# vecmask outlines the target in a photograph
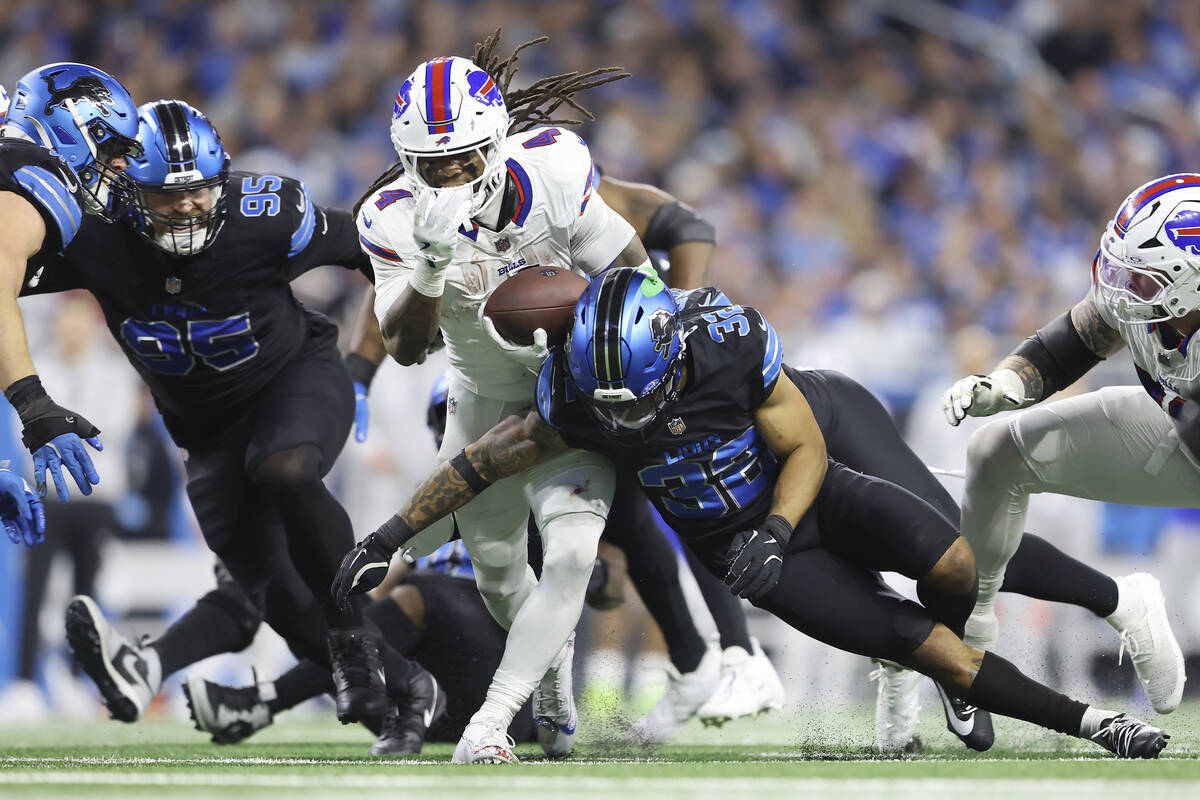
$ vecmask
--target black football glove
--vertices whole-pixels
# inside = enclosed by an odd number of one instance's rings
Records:
[[[337,605],[343,609],[349,606],[349,596],[366,592],[380,584],[386,575],[393,555],[416,533],[398,516],[394,516],[377,530],[368,535],[346,554],[336,574],[331,589],[331,593]]]
[[[739,532],[733,538],[728,553],[730,566],[723,582],[730,586],[731,592],[752,601],[758,600],[765,596],[773,589],[780,579],[784,555],[792,533],[792,526],[780,515],[770,515],[758,529]]]

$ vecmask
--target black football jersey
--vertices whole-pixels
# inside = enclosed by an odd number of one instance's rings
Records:
[[[22,139],[0,138],[0,191],[10,191],[20,195],[34,205],[44,219],[46,231],[43,246],[29,264],[36,264],[43,258],[57,253],[70,243],[79,230],[84,218],[81,184],[75,175],[58,155],[40,145]],[[32,274],[32,265],[27,274]]]
[[[731,534],[758,525],[770,509],[778,464],[754,426],[754,414],[775,387],[782,365],[782,348],[774,328],[754,308],[732,305],[718,290],[707,288],[685,292],[673,291],[679,304],[686,381],[675,404],[664,410],[649,431],[614,438],[577,400],[562,352],[555,352],[539,373],[537,399],[539,412],[569,445],[602,453],[616,461],[619,470],[631,470],[664,520],[705,560],[723,561]]]
[[[369,261],[360,249],[356,227],[349,213],[314,206],[301,181],[272,175],[231,172],[225,192],[225,223],[209,248],[192,257],[171,257],[146,242],[128,223],[105,224],[88,217],[69,247],[48,261],[22,293],[31,294],[83,288],[95,295],[110,331],[150,389],[174,434],[190,420],[210,418],[255,396],[314,336],[336,340],[336,329],[324,317],[306,310],[293,294],[288,282],[316,266],[335,264],[359,270],[372,277]]]

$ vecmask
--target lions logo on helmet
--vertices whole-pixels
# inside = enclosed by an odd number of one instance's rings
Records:
[[[114,102],[111,90],[94,75],[85,75],[77,78],[68,85],[62,88],[55,87],[55,77],[67,71],[63,69],[39,76],[47,83],[48,97],[43,111],[48,116],[56,106],[67,109],[67,100],[81,101],[86,100],[96,106],[102,116],[108,117]]]

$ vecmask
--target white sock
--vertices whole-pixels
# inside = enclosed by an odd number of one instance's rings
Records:
[[[1085,711],[1082,718],[1079,735],[1082,738],[1090,739],[1103,728],[1105,723],[1118,715],[1118,712],[1100,709],[1088,705]]]

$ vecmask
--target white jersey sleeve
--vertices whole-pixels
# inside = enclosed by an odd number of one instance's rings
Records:
[[[402,177],[377,190],[365,200],[356,218],[360,247],[371,260],[375,276],[375,315],[382,322],[385,314],[399,298],[407,285],[419,255],[412,235],[413,197]]]

